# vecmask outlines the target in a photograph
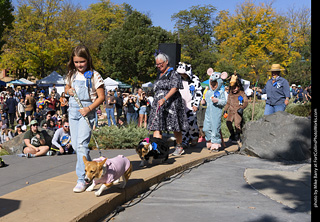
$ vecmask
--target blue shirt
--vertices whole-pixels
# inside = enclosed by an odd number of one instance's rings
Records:
[[[275,105],[279,105],[283,104],[286,98],[286,97],[290,98],[290,88],[289,84],[287,80],[279,76],[277,78],[275,83],[272,83],[272,79],[268,80],[263,90],[262,91],[263,94],[267,93],[267,99],[266,103],[273,106]]]

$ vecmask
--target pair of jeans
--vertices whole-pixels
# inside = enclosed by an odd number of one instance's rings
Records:
[[[266,103],[264,115],[269,115],[279,111],[285,111],[286,105],[284,103],[279,105],[271,105]]]
[[[131,124],[129,123],[134,122],[136,123],[137,118],[136,117],[136,113],[129,113],[128,111],[127,116],[127,124]]]
[[[77,183],[85,183],[84,179],[85,177],[85,166],[83,160],[84,155],[90,161],[91,159],[89,153],[90,151],[88,146],[91,138],[91,130],[94,123],[95,117],[95,111],[90,112],[87,116],[91,125],[89,126],[84,117],[79,113],[80,108],[74,97],[70,97],[69,102],[69,120],[71,139],[72,146],[75,151],[77,155],[76,172],[78,178]],[[71,87],[75,88],[77,94],[83,106],[86,107],[92,104],[90,97],[88,93],[88,89],[86,86],[86,81],[74,80]]]
[[[115,119],[114,112],[114,108],[106,108],[107,117],[108,121],[108,126],[109,126],[113,125],[111,123],[111,119],[112,117],[112,121],[115,126],[117,124]]]

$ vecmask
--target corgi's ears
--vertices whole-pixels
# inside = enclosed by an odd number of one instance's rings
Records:
[[[103,161],[98,163],[101,168],[102,168],[107,160],[107,159],[106,157]]]
[[[227,72],[222,72],[221,75],[221,79],[225,80],[228,76]]]
[[[88,162],[87,158],[85,157],[87,156],[83,156],[83,161],[84,163]]]
[[[207,71],[207,73],[210,77],[213,73],[215,71],[211,68],[210,67]]]

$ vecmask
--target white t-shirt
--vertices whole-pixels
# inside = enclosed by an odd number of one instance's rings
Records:
[[[100,87],[100,86],[104,84],[104,82],[101,76],[98,72],[94,70],[93,73],[92,89],[91,87],[90,89],[90,93],[91,101],[94,102],[97,97],[96,89]],[[74,73],[75,76],[72,76],[71,81],[75,80],[79,80],[86,81],[86,79],[83,74],[77,71],[75,75]],[[69,81],[68,77],[67,79],[66,77],[65,83],[70,86],[72,85]]]

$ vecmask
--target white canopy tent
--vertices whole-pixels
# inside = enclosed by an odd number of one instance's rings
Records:
[[[28,80],[24,78],[20,78],[19,81],[23,82],[28,85],[35,85],[35,83],[33,83],[33,82]]]
[[[105,94],[106,93],[110,90],[115,90],[113,89],[118,88],[119,83],[111,78],[109,77],[108,77],[104,80],[105,92],[106,90]]]
[[[147,83],[142,84],[142,88],[149,88],[153,87],[153,84],[151,82],[147,82]]]

